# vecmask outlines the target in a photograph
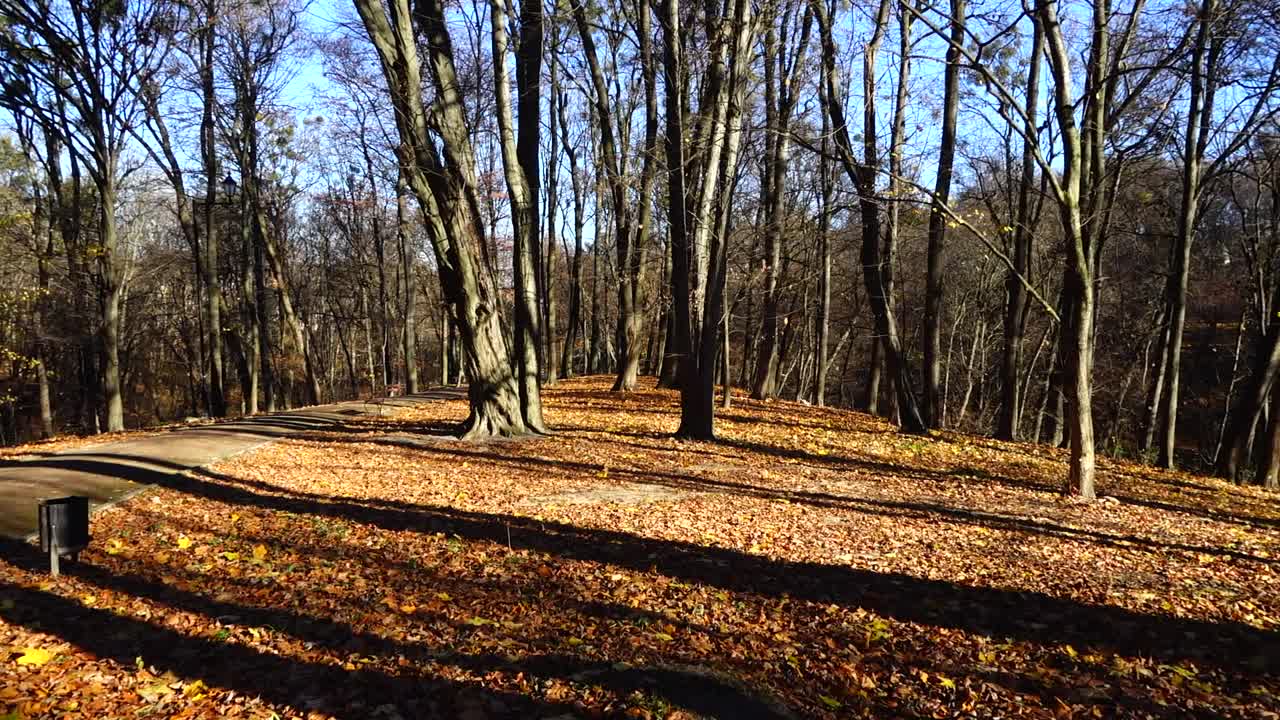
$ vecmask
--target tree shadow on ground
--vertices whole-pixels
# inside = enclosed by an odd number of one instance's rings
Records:
[[[793,502],[828,509],[881,514],[891,513],[912,517],[940,516],[958,522],[1003,530],[1026,532],[1118,548],[1138,546],[1155,551],[1176,551],[1219,556],[1271,565],[1280,564],[1280,559],[1263,557],[1234,549],[1159,540],[1132,534],[1118,534],[1069,526],[1038,519],[927,502],[890,500],[767,486],[680,474],[614,468],[612,478],[697,492],[711,492]],[[374,439],[363,442],[452,455],[515,467],[523,465],[575,471],[595,475],[600,464],[547,459],[524,455],[513,457],[490,452],[474,444],[458,444],[451,447],[409,442],[396,438]],[[835,461],[846,469],[905,476],[924,481],[937,481],[940,475],[961,478],[966,476],[989,477],[982,469],[964,467],[945,473],[878,462],[839,458]],[[280,490],[275,486],[261,482],[257,488],[273,492]],[[241,484],[248,481],[228,477],[227,482]],[[786,457],[800,457],[799,451],[787,451]],[[653,450],[651,446],[636,444],[637,448]],[[821,460],[827,456],[803,455]],[[1026,488],[1039,489],[1034,484],[1026,483]],[[377,505],[378,500],[359,500]],[[739,443],[744,450],[749,444]]]
[[[1219,556],[1273,565],[1280,561],[1233,549],[1163,541],[1130,534],[1115,534],[1000,513],[967,509],[937,503],[890,500],[765,486],[672,473],[642,472],[614,469],[614,478],[699,492],[739,494],[765,499],[780,499],[823,508],[861,512],[895,512],[915,517],[940,516],[959,522],[1004,530],[1021,531],[1121,548],[1135,545],[1158,551],[1178,551]],[[269,483],[236,478],[153,458],[115,453],[78,453],[28,461],[31,466],[75,471],[119,478],[146,485],[173,486],[173,474],[190,471],[233,486],[270,493],[285,492]],[[594,473],[599,465],[526,456],[513,457],[491,452],[474,442],[411,442],[402,438],[373,436],[365,438],[326,438],[325,442],[366,442],[415,451],[445,454],[513,466],[548,467]],[[848,468],[873,472],[903,474],[904,468],[888,464],[840,458],[836,461]],[[361,499],[352,501],[397,510],[416,507],[375,499]],[[992,477],[981,469],[963,467],[948,474],[959,476],[973,475],[985,478]],[[915,471],[921,480],[936,480],[936,472]],[[306,497],[322,502],[331,499],[325,496],[302,493]],[[784,456],[810,455],[788,450]],[[812,456],[823,461],[825,456]]]
[[[1108,458],[1099,458],[1099,470],[1104,482],[1103,491],[1106,496],[1113,497],[1120,503],[1164,511],[1191,515],[1219,522],[1229,522],[1246,526],[1265,528],[1280,528],[1280,518],[1251,515],[1237,510],[1207,510],[1197,505],[1215,502],[1221,498],[1224,486],[1190,481],[1167,474],[1147,474],[1146,469],[1158,473],[1157,469]],[[932,439],[936,441],[957,445],[976,446],[1012,454],[1023,453],[1031,455],[1045,453],[1047,446],[1028,443],[1015,443],[945,433]],[[1108,475],[1127,477],[1159,495],[1185,495],[1190,502],[1177,504],[1137,495],[1114,483],[1105,481]],[[1062,488],[1057,482],[1026,482],[987,472],[975,471],[971,473],[1005,485],[1043,491],[1056,491]]]
[[[380,501],[375,503],[292,494],[276,487],[271,495],[245,488],[242,482],[203,470],[185,476],[153,472],[144,481],[192,495],[232,504],[304,515],[339,518],[387,530],[453,534],[465,540],[481,540],[573,559],[600,562],[643,572],[652,569],[667,576],[732,591],[865,608],[885,617],[954,629],[978,635],[1051,645],[1065,643],[1133,656],[1152,657],[1171,664],[1191,660],[1233,672],[1245,669],[1271,673],[1280,670],[1279,634],[1234,622],[1211,622],[1135,612],[1111,606],[1089,605],[1039,593],[976,587],[894,573],[882,573],[817,563],[783,561],[722,548],[642,537],[623,532],[592,529],[516,516]]]
[[[345,718],[366,718],[379,707],[390,704],[413,717],[484,717],[541,718],[573,716],[575,705],[536,699],[525,693],[492,689],[478,682],[452,680],[431,672],[432,666],[449,666],[481,678],[500,671],[512,677],[553,678],[590,683],[624,695],[635,692],[662,696],[672,703],[706,717],[781,720],[796,717],[776,700],[758,695],[727,676],[704,668],[673,665],[626,666],[557,653],[540,653],[520,657],[464,653],[420,643],[398,641],[328,618],[301,615],[283,608],[250,606],[208,597],[139,575],[119,575],[93,565],[76,565],[77,578],[97,586],[212,618],[233,619],[236,626],[267,628],[289,634],[334,663],[283,656],[206,636],[187,635],[157,624],[90,607],[53,593],[0,582],[0,619],[39,632],[50,633],[94,655],[128,667],[139,657],[158,670],[305,710],[316,710]],[[16,565],[36,570],[44,558],[29,546],[15,541],[0,541],[0,551]],[[377,665],[345,670],[339,662],[351,653],[395,664],[395,671]],[[622,615],[631,609],[601,604],[600,612]]]

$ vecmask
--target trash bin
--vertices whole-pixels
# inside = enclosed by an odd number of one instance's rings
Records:
[[[75,556],[87,546],[90,540],[89,533],[89,498],[81,496],[70,496],[40,501],[38,508],[39,532],[41,552],[62,556]]]

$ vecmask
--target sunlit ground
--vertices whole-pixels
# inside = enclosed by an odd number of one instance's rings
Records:
[[[94,517],[94,544],[70,577],[51,583],[34,552],[9,544],[0,567],[0,707],[23,717],[341,717],[345,718],[488,717],[1265,717],[1280,710],[1280,579],[1280,510],[1275,496],[1195,477],[1106,462],[1099,476],[1100,502],[1081,503],[1058,494],[1066,462],[1055,450],[945,433],[928,439],[897,435],[885,422],[861,414],[740,398],[718,418],[719,444],[676,442],[677,396],[651,387],[624,396],[608,392],[607,378],[563,382],[545,395],[552,437],[465,445],[445,435],[467,413],[463,402],[443,402],[333,432],[280,442],[157,489]]]

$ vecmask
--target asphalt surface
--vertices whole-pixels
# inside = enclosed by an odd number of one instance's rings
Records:
[[[164,431],[157,434],[12,461],[0,461],[0,538],[29,539],[37,529],[37,505],[43,499],[72,495],[88,496],[94,511],[132,496],[158,480],[218,462],[282,438],[295,436],[309,431],[335,428],[357,417],[392,413],[400,409],[442,399],[465,397],[465,390],[439,389],[408,396],[366,402],[356,401],[311,407],[219,423]]]

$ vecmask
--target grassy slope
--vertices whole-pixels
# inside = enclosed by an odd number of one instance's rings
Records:
[[[858,413],[740,399],[718,418],[719,444],[679,442],[669,436],[678,423],[675,394],[650,389],[618,397],[601,377],[566,382],[545,394],[554,437],[463,445],[443,435],[467,410],[462,402],[441,403],[334,432],[276,443],[111,510],[95,519],[95,543],[74,578],[57,584],[23,566],[40,561],[15,547],[0,571],[0,711],[25,704],[28,717],[72,702],[83,718],[129,713],[146,704],[181,717],[271,716],[410,717],[698,716],[905,717],[1265,717],[1280,710],[1280,511],[1275,496],[1123,463],[1104,463],[1098,487],[1105,500],[1085,505],[1058,494],[1065,461],[1055,450],[945,433],[928,440],[897,435],[885,422]],[[54,652],[45,664],[18,664],[30,647]]]

